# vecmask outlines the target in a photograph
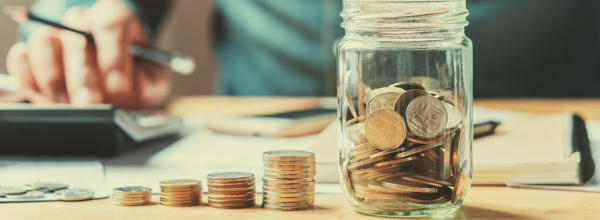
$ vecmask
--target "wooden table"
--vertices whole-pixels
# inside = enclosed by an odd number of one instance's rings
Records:
[[[314,210],[293,212],[270,211],[258,208],[253,209],[231,210],[215,209],[205,205],[196,207],[167,207],[155,204],[137,207],[128,207],[112,206],[109,199],[80,202],[51,202],[0,204],[0,219],[145,219],[302,219],[379,219],[356,213],[349,207],[342,194],[319,194],[316,198],[316,206]],[[470,191],[463,206],[455,215],[447,218],[492,219],[600,219],[600,193],[575,192],[521,189],[497,186],[473,186]],[[176,100],[170,108],[174,113],[194,112],[236,114],[246,114],[284,109],[300,108],[304,105],[314,105],[319,101],[311,98],[243,98],[221,97],[190,97]],[[566,111],[576,111],[589,120],[600,120],[600,99],[566,99],[562,100],[526,99],[505,99],[499,100],[487,99],[475,101],[476,105],[502,109],[543,113]],[[240,109],[239,104],[259,103],[270,110],[252,107]],[[153,202],[159,200],[155,195]]]

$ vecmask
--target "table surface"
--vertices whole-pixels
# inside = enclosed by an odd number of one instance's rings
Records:
[[[78,202],[45,202],[0,204],[0,219],[7,219],[171,219],[255,219],[375,219],[377,218],[356,213],[347,204],[342,194],[317,194],[316,199],[316,206],[313,210],[292,212],[271,211],[258,208],[235,210],[216,209],[205,205],[193,207],[169,207],[153,204],[136,207],[124,207],[111,205],[110,199],[106,199]],[[600,193],[522,189],[499,186],[473,186],[469,192],[463,206],[455,215],[447,218],[492,219],[600,219]],[[284,109],[293,109],[318,104],[318,100],[313,98],[215,97],[186,97],[175,100],[169,110],[176,114],[195,112],[200,113],[247,114],[262,113]],[[588,120],[600,120],[600,99],[486,99],[474,101],[476,105],[501,109],[542,113],[573,111],[578,113]],[[256,107],[254,103],[261,103],[261,108]],[[240,109],[240,105],[247,105],[248,107]],[[156,202],[158,198],[154,196],[152,201]]]

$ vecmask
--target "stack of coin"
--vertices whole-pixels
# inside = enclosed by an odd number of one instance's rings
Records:
[[[292,211],[299,210],[305,210],[313,207],[315,190],[314,186],[315,182],[314,178],[315,174],[315,160],[314,153],[303,151],[283,150],[281,151],[270,151],[263,153],[264,170],[263,183],[263,207],[272,210]]]
[[[114,205],[129,206],[134,206],[147,204],[151,198],[151,188],[138,186],[129,186],[123,187],[114,188],[112,194],[111,198]]]
[[[451,92],[440,90],[432,92],[420,84],[412,82],[399,82],[386,87],[371,90],[366,96],[365,103],[358,103],[358,107],[364,107],[366,111],[350,110],[350,112],[366,112],[353,118],[346,118],[344,124],[344,132],[350,146],[344,153],[342,167],[345,171],[344,182],[351,195],[356,201],[374,203],[380,200],[382,205],[372,205],[380,209],[388,204],[385,200],[405,201],[420,204],[438,204],[457,201],[462,197],[464,190],[470,183],[470,179],[463,170],[464,165],[460,166],[459,152],[465,147],[461,140],[465,138],[462,131],[464,127],[461,112],[453,101],[454,97]],[[393,211],[393,207],[388,208]]]
[[[223,172],[221,173],[212,173],[207,176],[208,186],[208,205],[212,207],[219,208],[232,209],[254,207],[255,205],[255,187],[254,174],[241,172]]]
[[[174,180],[168,180],[160,182],[161,193],[160,198],[160,204],[164,205],[173,206],[190,206],[199,205],[201,201],[202,189],[201,185],[201,181],[196,180],[180,179]]]

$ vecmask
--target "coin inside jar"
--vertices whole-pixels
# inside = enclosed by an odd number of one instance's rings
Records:
[[[406,109],[406,114],[405,114],[407,126],[410,132],[416,136],[426,139],[432,139],[440,135],[446,127],[447,121],[447,115],[446,110],[442,102],[428,95],[424,95],[416,98],[410,102]]]
[[[401,146],[405,139],[407,134],[407,130],[405,122],[401,115],[392,110],[384,109],[379,109],[368,116],[365,125],[365,132],[368,140],[377,148],[383,150],[390,150]]]
[[[385,87],[383,88],[377,89],[369,93],[368,97],[370,97],[366,108],[367,114],[371,114],[374,111],[380,109],[394,109],[395,103],[397,99],[401,94],[405,92],[403,89],[392,87]]]
[[[395,111],[399,113],[403,116],[406,117],[406,110],[409,104],[415,99],[422,96],[430,96],[429,93],[424,90],[417,89],[413,89],[406,92],[399,96],[395,102],[394,109]]]

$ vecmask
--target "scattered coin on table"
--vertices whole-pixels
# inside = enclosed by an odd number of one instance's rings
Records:
[[[77,188],[68,188],[70,189],[66,189],[55,191],[54,195],[55,194],[59,200],[64,201],[82,201],[92,199],[94,194],[94,191],[89,189]]]

